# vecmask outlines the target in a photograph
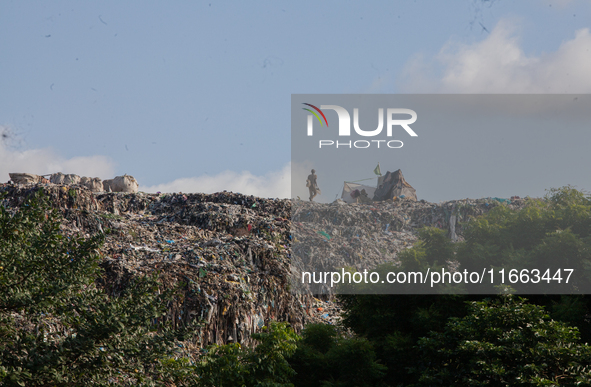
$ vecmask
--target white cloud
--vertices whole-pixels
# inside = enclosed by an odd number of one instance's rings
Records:
[[[10,180],[9,173],[30,173],[42,175],[59,172],[67,173],[73,173],[82,176],[106,178],[112,178],[114,175],[114,169],[115,163],[109,158],[105,156],[94,156],[76,157],[67,159],[57,154],[51,148],[31,149],[22,151],[12,149],[7,145],[6,141],[0,141],[0,182],[6,182]],[[0,125],[0,130],[3,134],[10,133],[9,127]]]
[[[21,150],[12,149],[11,144],[22,145],[18,137],[14,135],[10,127],[0,125],[0,170],[0,182],[10,181],[9,173],[30,173],[41,175],[59,172],[77,174],[81,176],[98,177],[105,179],[115,177],[115,164],[110,158],[103,156],[76,157],[67,159],[59,155],[50,148]],[[225,190],[263,197],[270,197],[287,198],[291,197],[291,164],[287,163],[281,170],[273,171],[261,176],[257,176],[247,171],[238,172],[226,171],[214,176],[204,175],[197,177],[182,178],[166,183],[150,186],[139,186],[140,190],[146,192],[196,192],[213,193]]]
[[[288,198],[291,196],[291,167],[289,163],[278,171],[273,171],[261,176],[257,176],[247,171],[243,171],[239,173],[234,171],[225,171],[213,176],[205,175],[195,177],[183,178],[177,179],[171,182],[150,186],[140,186],[138,190],[146,192],[193,192],[210,193],[219,192],[224,190],[261,197]]]
[[[450,42],[444,46],[438,55],[430,60],[417,55],[407,63],[402,79],[402,88],[405,92],[442,93],[591,93],[591,78],[588,73],[591,68],[591,33],[587,28],[576,31],[574,38],[563,42],[557,50],[536,56],[529,56],[523,51],[515,29],[508,20],[502,20],[484,40],[473,44],[465,44]]]

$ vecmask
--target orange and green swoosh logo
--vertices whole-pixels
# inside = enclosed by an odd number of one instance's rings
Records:
[[[326,118],[322,111],[318,108],[315,106],[307,103],[303,103],[303,104],[311,107],[317,111],[324,119],[324,121],[328,128],[328,123]],[[312,110],[307,108],[303,108],[303,110],[305,110],[315,115],[322,127],[323,123],[319,116],[316,112]]]

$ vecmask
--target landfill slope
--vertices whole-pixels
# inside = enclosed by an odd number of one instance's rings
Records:
[[[232,342],[252,345],[251,335],[273,320],[289,322],[297,332],[310,322],[339,322],[339,305],[314,298],[309,292],[297,293],[291,286],[290,275],[304,264],[293,259],[292,252],[315,259],[322,269],[351,266],[361,269],[396,259],[396,253],[414,243],[419,228],[426,225],[449,229],[452,239],[461,237],[462,227],[459,222],[487,211],[499,203],[493,200],[457,201],[436,204],[423,202],[375,203],[364,205],[336,203],[324,204],[285,199],[265,199],[236,193],[194,194],[96,193],[78,185],[35,184],[26,185],[2,184],[0,188],[6,195],[1,205],[15,211],[27,197],[42,188],[52,204],[63,216],[62,230],[65,235],[80,234],[88,236],[98,233],[105,233],[101,264],[106,274],[99,284],[110,294],[116,296],[124,291],[131,278],[158,272],[162,289],[169,289],[183,283],[181,293],[167,306],[168,312],[163,318],[177,326],[195,321],[201,322],[195,347]]]
[[[288,321],[298,332],[305,324],[321,319],[314,297],[293,295],[288,289],[288,277],[290,242],[290,200],[266,199],[225,192],[210,195],[200,194],[157,194],[93,193],[84,187],[59,185],[5,185],[0,187],[7,195],[1,205],[15,209],[36,190],[43,189],[54,207],[63,215],[62,230],[66,235],[79,233],[85,236],[103,232],[106,237],[102,252],[102,266],[107,274],[100,285],[113,295],[119,295],[134,276],[159,272],[162,289],[169,289],[181,283],[185,284],[182,291],[168,307],[168,313],[165,317],[175,325],[186,324],[196,319],[202,322],[196,345],[200,347],[214,343],[240,342],[247,345],[251,343],[251,334],[257,332],[271,320]]]
[[[374,202],[367,204],[356,203],[348,204],[338,199],[329,205],[295,200],[292,207],[292,235],[294,239],[292,246],[292,286],[303,294],[310,291],[316,294],[334,294],[335,288],[328,283],[310,284],[302,285],[301,272],[314,272],[319,273],[337,271],[347,268],[352,268],[356,271],[370,270],[383,263],[399,263],[398,254],[403,250],[411,247],[417,240],[419,230],[424,227],[436,227],[444,230],[452,241],[462,240],[464,229],[471,219],[486,213],[496,206],[506,205],[514,209],[521,209],[526,203],[527,199],[515,199],[486,198],[482,199],[465,199],[434,203],[424,201],[404,200]],[[448,268],[454,272],[457,267],[457,262],[447,262]]]

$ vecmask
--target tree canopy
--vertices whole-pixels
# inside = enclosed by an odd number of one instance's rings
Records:
[[[419,386],[448,386],[453,385],[486,386],[550,386],[561,385],[568,386],[591,384],[591,347],[579,344],[579,330],[557,321],[553,321],[541,306],[529,304],[506,295],[501,300],[476,302],[470,303],[469,314],[461,318],[454,317],[448,320],[442,332],[430,332],[429,336],[419,340],[417,346],[421,356],[419,365],[412,369],[419,375]]]

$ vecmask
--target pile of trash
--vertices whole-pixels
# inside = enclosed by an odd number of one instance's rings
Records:
[[[9,173],[12,182],[16,184],[42,184],[75,185],[79,185],[85,187],[93,192],[128,192],[133,193],[138,192],[139,185],[135,178],[126,174],[122,176],[118,176],[113,179],[103,180],[97,177],[92,178],[88,177],[83,177],[73,174],[64,174],[59,172],[50,175],[46,175],[41,176],[28,173]],[[49,176],[49,179],[44,177]]]
[[[461,239],[463,223],[471,216],[484,213],[506,199],[457,200],[438,204],[405,200],[347,204],[341,200],[328,204],[286,199],[267,199],[225,191],[213,194],[160,194],[113,192],[94,192],[79,184],[0,184],[0,194],[6,194],[0,205],[13,210],[22,205],[26,197],[42,188],[52,204],[63,216],[62,231],[65,235],[79,234],[88,237],[97,233],[105,233],[105,244],[102,250],[102,266],[107,274],[99,285],[112,295],[117,296],[123,292],[133,277],[158,273],[161,290],[180,286],[181,290],[163,318],[178,327],[197,321],[201,322],[197,341],[186,344],[184,348],[202,348],[207,345],[234,342],[251,345],[251,333],[258,332],[271,321],[288,321],[297,332],[307,324],[315,322],[338,324],[340,320],[340,307],[330,299],[331,289],[308,289],[303,292],[293,288],[291,279],[293,272],[311,266],[321,271],[347,266],[363,269],[397,259],[397,253],[415,243],[419,227],[432,226],[446,229],[453,240]],[[526,200],[518,199],[504,203],[514,207],[522,206]],[[324,295],[313,298],[312,292]]]
[[[46,184],[50,181],[42,176],[37,175],[28,173],[9,173],[12,182],[16,184],[38,184],[36,183]]]
[[[462,240],[463,231],[471,218],[485,213],[497,206],[503,204],[515,209],[522,208],[528,200],[516,197],[512,200],[496,198],[453,200],[439,203],[399,199],[377,202],[348,204],[339,199],[329,205],[306,201],[294,201],[292,207],[292,274],[292,286],[302,293],[333,294],[335,289],[326,283],[302,285],[301,272],[329,272],[352,268],[356,271],[370,270],[383,263],[399,263],[397,256],[402,250],[412,247],[417,240],[419,230],[425,226],[445,229],[452,242]],[[453,267],[454,263],[450,261],[449,266]]]
[[[288,279],[291,246],[290,227],[291,200],[267,199],[227,192],[204,194],[95,193],[80,185],[26,185],[2,184],[0,192],[6,194],[0,205],[16,210],[36,190],[43,189],[51,204],[63,215],[62,232],[66,235],[80,234],[87,237],[97,233],[104,233],[106,238],[102,253],[106,277],[100,285],[111,295],[120,295],[133,277],[158,273],[161,290],[182,286],[182,291],[168,307],[168,312],[164,319],[172,322],[176,327],[196,321],[202,322],[194,347],[235,342],[250,346],[252,333],[258,332],[271,321],[287,321],[299,332],[307,323],[327,321],[318,311],[312,296],[290,293]]]
[[[373,201],[382,201],[399,197],[405,198],[408,200],[417,200],[416,191],[404,178],[400,169],[399,169],[394,172],[387,172],[385,176],[379,178],[378,186],[379,185],[374,194]]]

